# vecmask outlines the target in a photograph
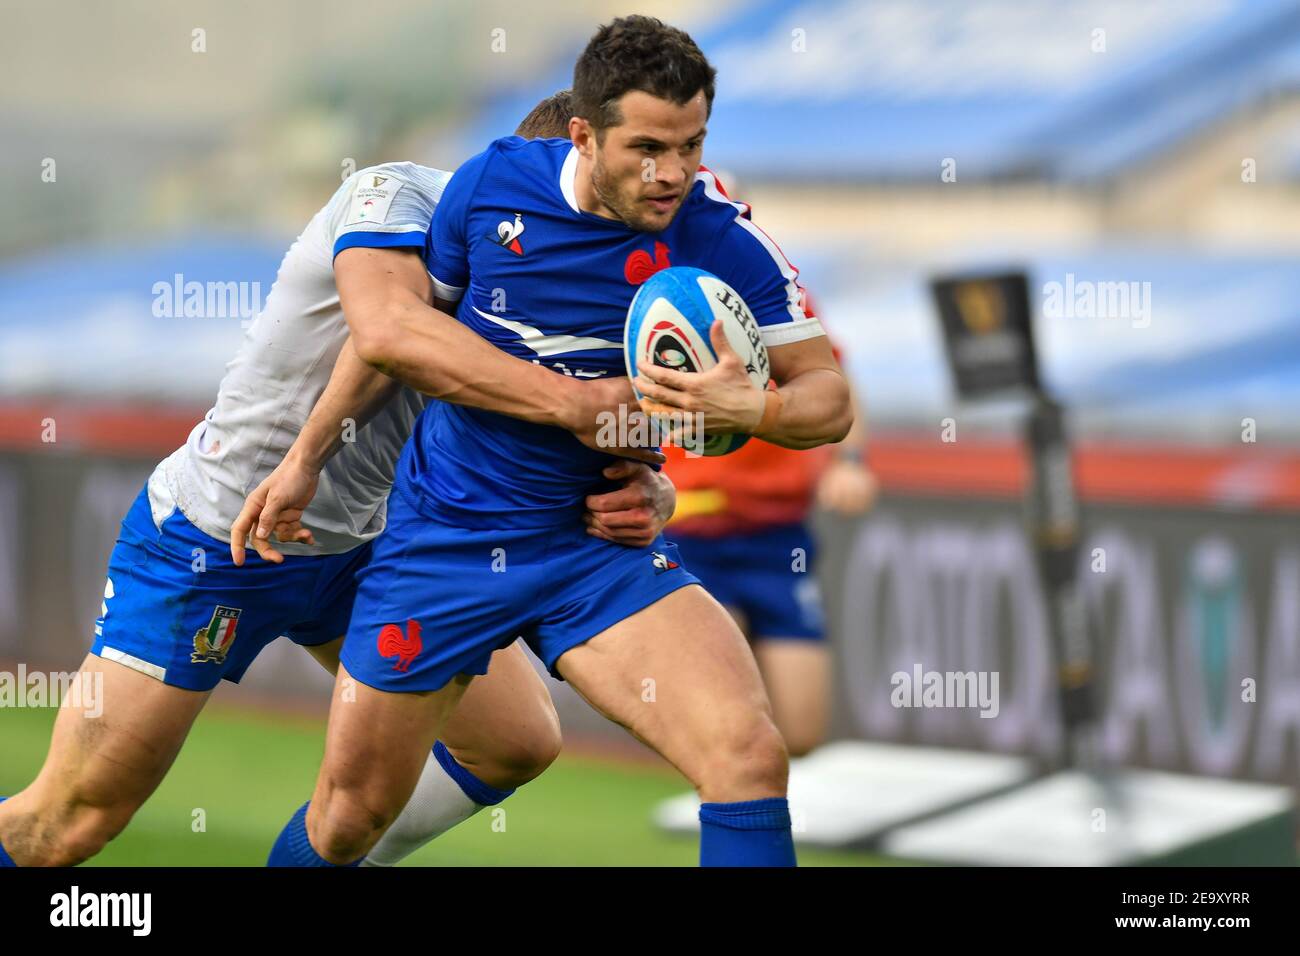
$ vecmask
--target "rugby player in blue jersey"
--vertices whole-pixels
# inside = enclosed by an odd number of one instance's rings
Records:
[[[429,394],[563,425],[593,442],[599,414],[631,399],[627,382],[556,382],[549,371],[497,350],[450,317],[429,308],[430,284],[422,259],[429,223],[450,173],[409,163],[385,163],[350,175],[286,253],[267,303],[223,377],[215,404],[179,449],[159,464],[127,515],[112,555],[94,643],[80,670],[102,682],[103,714],[71,699],[60,708],[45,764],[32,784],[0,804],[0,866],[73,865],[93,855],[122,830],[163,778],[214,688],[224,680],[237,682],[265,646],[284,634],[334,671],[355,592],[355,575],[385,523],[385,502],[401,449]],[[491,677],[478,682],[425,758],[410,802],[367,857],[366,865],[388,866],[542,772],[560,748],[559,722],[545,685],[518,645],[496,652]],[[409,388],[386,390],[387,399],[346,425],[335,421],[335,439],[353,438],[314,476],[313,497],[297,510],[274,504],[278,519],[254,543],[259,554],[245,558],[241,513],[247,494],[278,466],[328,382],[339,355],[352,355],[347,326],[386,305],[353,292],[386,278],[390,264],[365,257],[374,248],[410,265],[424,298],[403,307],[421,311],[420,340],[456,362],[408,377]],[[626,456],[612,462],[607,476],[621,487],[591,498],[589,521],[612,540],[638,546],[651,541],[673,510],[671,484]],[[524,119],[517,136],[554,136],[565,131],[571,112],[549,97]],[[659,454],[624,448],[625,455],[660,460]]]
[[[610,458],[559,427],[463,405],[433,403],[423,412],[399,462],[385,529],[364,572],[341,654],[339,681],[356,681],[354,701],[332,707],[323,764],[314,793],[287,825],[269,855],[271,865],[348,866],[362,859],[398,814],[419,777],[428,747],[495,650],[521,634],[553,673],[679,768],[700,794],[702,865],[794,865],[786,793],[788,759],[751,652],[731,617],[696,581],[662,537],[641,548],[616,546],[583,519],[585,497],[601,488]],[[729,201],[700,162],[716,73],[689,36],[650,17],[626,17],[599,28],[575,66],[569,140],[500,139],[460,167],[447,186],[430,228],[427,260],[438,303],[494,347],[548,369],[556,385],[568,379],[610,380],[623,374],[622,333],[626,311],[639,283],[662,266],[694,266],[716,274],[741,294],[763,331],[777,389],[757,391],[715,325],[716,368],[695,376],[642,366],[638,383],[649,401],[701,415],[712,432],[752,434],[785,447],[807,448],[843,439],[852,422],[848,388],[819,323],[801,308],[796,271],[740,204]],[[324,460],[341,420],[359,413],[384,381],[457,360],[420,345],[418,315],[403,312],[426,276],[394,259],[389,282],[341,292],[388,302],[386,321],[353,328],[357,361],[340,366],[291,453],[301,462]],[[288,470],[268,480],[283,482],[294,499],[311,478]],[[366,257],[393,258],[394,252],[368,248]]]

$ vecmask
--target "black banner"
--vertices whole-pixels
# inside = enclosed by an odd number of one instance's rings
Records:
[[[932,282],[932,291],[940,314],[949,360],[958,394],[967,399],[1016,388],[1038,389],[1039,380],[1033,340],[1027,276],[1021,272],[999,275],[943,278]]]

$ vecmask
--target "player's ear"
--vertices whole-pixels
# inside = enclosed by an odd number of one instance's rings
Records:
[[[595,132],[590,123],[583,117],[574,116],[569,119],[569,136],[574,145],[578,148],[580,154],[586,159],[591,159],[594,153],[595,143]]]

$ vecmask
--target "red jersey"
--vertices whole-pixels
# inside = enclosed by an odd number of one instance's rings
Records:
[[[754,438],[730,455],[714,457],[689,456],[680,448],[664,447],[668,461],[664,468],[677,487],[677,507],[668,531],[714,537],[803,522],[810,510],[816,486],[833,452],[828,445],[806,450],[791,450]]]
[[[829,445],[806,450],[792,450],[752,437],[744,446],[729,455],[713,457],[689,456],[680,448],[665,445],[662,450],[668,459],[664,469],[677,487],[677,507],[669,525],[670,532],[712,537],[757,531],[776,526],[802,523],[809,513],[818,481],[833,455]],[[816,315],[806,289],[800,286],[802,312],[810,319]],[[718,188],[726,196],[726,190],[718,181]]]

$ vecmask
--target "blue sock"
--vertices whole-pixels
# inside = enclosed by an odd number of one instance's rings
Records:
[[[0,844],[0,868],[9,867],[16,867],[17,865],[5,850],[2,844]],[[7,798],[5,797],[0,797],[0,804]]]
[[[433,748],[433,754],[444,771],[451,777],[470,800],[482,806],[493,806],[499,804],[516,791],[512,790],[499,790],[485,783],[457,762],[441,741],[437,741]]]
[[[711,867],[796,867],[789,809],[786,797],[727,803],[702,803],[699,815],[701,826],[700,865]]]
[[[270,853],[267,863],[267,867],[359,867],[360,859],[352,863],[340,865],[331,863],[319,855],[310,844],[305,823],[309,802],[307,802],[295,813],[279,836]]]

